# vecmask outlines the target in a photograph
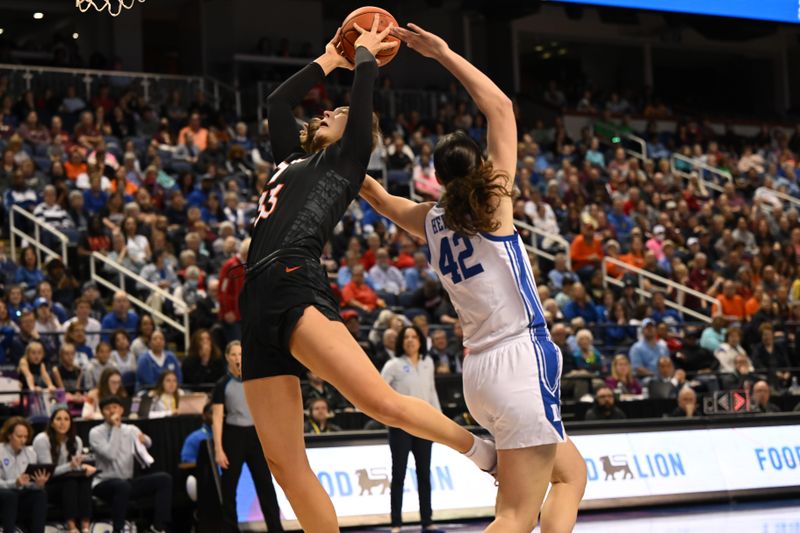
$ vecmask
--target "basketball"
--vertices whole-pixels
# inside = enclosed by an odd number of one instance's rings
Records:
[[[387,11],[378,7],[370,6],[364,6],[350,13],[345,19],[341,27],[341,45],[344,56],[350,61],[354,63],[355,55],[355,43],[360,35],[359,31],[355,28],[355,24],[368,31],[371,29],[375,14],[380,16],[378,31],[382,31],[390,24],[397,25],[395,18]],[[391,49],[385,50],[378,53],[376,57],[380,62],[380,66],[384,66],[390,62],[398,53],[400,47],[399,45]],[[383,41],[400,41],[396,37],[389,35]]]

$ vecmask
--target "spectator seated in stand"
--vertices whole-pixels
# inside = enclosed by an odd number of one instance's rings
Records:
[[[84,398],[81,418],[89,420],[99,420],[103,418],[100,407],[100,403],[103,398],[110,396],[115,396],[122,402],[124,409],[124,415],[129,413],[131,403],[126,390],[123,384],[123,378],[118,368],[108,367],[101,373],[100,378],[96,387],[88,391]]]
[[[770,401],[771,393],[770,387],[768,382],[764,380],[759,380],[753,385],[751,397],[752,401],[752,411],[759,413],[776,413],[781,412],[781,409],[776,405]]]
[[[636,395],[642,394],[642,389],[641,385],[633,375],[630,362],[627,356],[623,354],[618,354],[613,357],[611,368],[611,375],[604,380],[608,387],[615,391],[619,390],[620,393]]]
[[[104,316],[101,322],[102,330],[106,332],[121,329],[131,332],[136,331],[138,326],[139,318],[136,312],[130,309],[130,303],[128,299],[128,295],[123,291],[118,291],[114,293],[112,301],[112,310]],[[109,342],[109,333],[103,333],[102,340]]]
[[[678,391],[686,382],[686,373],[681,369],[676,370],[674,364],[669,356],[662,356],[658,358],[657,367],[657,374],[648,382],[647,387],[649,392],[648,397],[654,399],[668,399],[677,398]]]
[[[45,471],[38,471],[32,476],[26,473],[28,466],[37,463],[37,454],[33,447],[29,445],[33,431],[29,422],[23,417],[15,416],[7,419],[0,430],[0,523],[3,527],[3,531],[14,532],[17,525],[27,525],[29,533],[44,533],[47,510],[47,492],[43,489],[51,476]]]
[[[632,345],[629,352],[629,357],[635,373],[637,377],[642,378],[653,376],[656,372],[660,356],[661,357],[669,355],[666,344],[658,340],[656,334],[656,324],[652,319],[647,318],[642,321],[640,340]]]
[[[610,387],[602,386],[595,392],[594,405],[585,413],[585,420],[589,421],[610,420],[617,420],[626,419],[627,417],[623,411],[616,407],[614,393]]]
[[[340,427],[329,422],[331,416],[327,400],[323,397],[310,399],[307,403],[307,408],[308,416],[304,426],[304,433],[317,434],[342,431]]]
[[[208,330],[200,329],[194,332],[191,339],[187,355],[182,364],[183,383],[187,385],[214,384],[225,375],[226,365],[219,348],[213,341],[212,337]]]
[[[302,396],[305,403],[307,404],[309,400],[317,398],[324,398],[327,402],[329,410],[336,410],[353,409],[338,391],[329,384],[311,372],[307,372],[307,380],[302,387]]]
[[[136,390],[140,391],[147,388],[153,387],[162,373],[167,370],[175,372],[179,385],[183,382],[180,364],[174,353],[165,349],[165,341],[164,332],[157,330],[151,334],[149,348],[146,354],[139,359],[136,376]]]
[[[139,415],[144,418],[162,418],[177,415],[180,401],[180,397],[183,393],[178,386],[178,381],[176,373],[170,370],[165,370],[160,375],[154,387],[150,390],[146,392],[142,390],[139,394],[143,396]]]
[[[675,418],[689,418],[702,416],[702,411],[698,405],[697,396],[694,390],[689,387],[685,386],[679,390],[677,397],[677,407],[671,412],[669,416]]]
[[[386,302],[376,294],[376,292],[366,283],[365,276],[365,270],[363,265],[355,265],[352,270],[352,276],[350,281],[342,290],[342,301],[344,307],[350,307],[355,309],[364,315],[370,321],[374,312],[378,309],[386,306]]]
[[[153,518],[150,533],[165,532],[172,515],[172,477],[166,472],[157,472],[134,476],[134,462],[150,467],[154,460],[145,449],[152,446],[152,440],[137,427],[121,422],[124,410],[123,401],[115,396],[107,396],[100,401],[100,408],[103,415],[104,423],[93,427],[89,433],[89,442],[94,453],[99,472],[94,478],[92,488],[93,495],[108,503],[112,509],[113,527],[115,531],[123,531],[130,500],[151,500],[154,508]]]

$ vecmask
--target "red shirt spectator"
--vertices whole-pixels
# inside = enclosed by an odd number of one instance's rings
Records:
[[[353,307],[369,313],[379,307],[383,307],[385,304],[370,287],[366,284],[365,279],[364,268],[360,265],[353,266],[351,282],[347,283],[342,291],[342,301],[344,306]]]
[[[250,243],[250,239],[245,239],[242,243],[238,254],[233,256],[224,263],[220,271],[219,278],[219,318],[229,324],[242,320],[239,308],[239,296],[245,282],[245,275],[244,266],[247,256]]]

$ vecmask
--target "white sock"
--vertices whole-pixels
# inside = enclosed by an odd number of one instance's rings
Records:
[[[470,450],[463,454],[470,459],[482,470],[491,473],[496,469],[497,455],[495,445],[492,441],[483,439],[473,435],[473,444]]]

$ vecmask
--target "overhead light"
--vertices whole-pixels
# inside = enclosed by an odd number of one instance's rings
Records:
[[[549,52],[544,52],[541,57],[546,60],[551,58],[552,54]]]
[[[1,36],[4,32],[4,29],[2,28],[0,28],[0,34]]]
[[[72,38],[75,40],[77,40],[79,37],[79,33],[75,32],[72,34]]]
[[[544,47],[542,45],[538,45],[535,47],[535,51],[538,52],[540,52],[544,50]]]
[[[44,14],[41,12],[36,12],[33,14],[33,18],[37,20],[40,20],[44,18]]]
[[[566,55],[567,53],[567,49],[565,48],[561,48],[563,49],[559,49],[558,52],[559,55]]]

